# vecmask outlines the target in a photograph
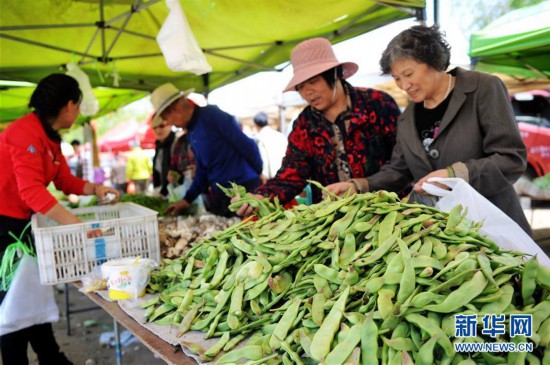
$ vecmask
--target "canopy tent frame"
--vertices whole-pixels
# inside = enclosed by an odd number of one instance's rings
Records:
[[[550,0],[547,0],[538,4],[514,10],[502,16],[471,36],[469,54],[473,65],[477,69],[485,72],[506,74],[518,80],[526,80],[537,79],[550,82],[550,26],[547,19],[550,14]]]
[[[146,9],[163,0],[151,0],[147,3],[141,4],[142,0],[136,0],[136,4],[131,6],[131,10],[114,17],[106,22],[103,14],[104,0],[100,0],[100,21],[93,23],[55,24],[12,26],[0,26],[0,31],[34,30],[41,29],[75,28],[88,27],[97,27],[96,33],[92,38],[85,53],[77,53],[85,58],[91,58],[95,60],[107,62],[123,58],[123,57],[112,58],[108,57],[109,54],[118,40],[122,32],[152,40],[156,40],[154,37],[136,32],[125,30],[126,25],[132,15]],[[269,45],[281,45],[284,41],[277,41],[275,42],[268,42],[251,44],[217,47],[203,49],[203,52],[211,52],[219,57],[227,57],[215,53],[216,51],[236,49]],[[44,43],[33,41],[4,34],[0,34],[0,37],[38,46],[51,49],[58,50],[72,54],[77,52],[53,46]],[[344,33],[344,31],[354,25],[360,18],[381,8],[381,5],[377,5],[374,9],[369,9],[358,15],[346,25],[336,31],[323,35],[328,37],[332,34]],[[101,32],[102,40],[103,56],[98,56],[90,55],[88,52],[94,42],[98,32]],[[105,48],[105,36],[104,31],[108,28],[119,31],[107,51]],[[124,23],[122,27],[118,28],[111,25],[124,18]],[[415,12],[416,19],[423,20],[422,12]],[[149,57],[149,53],[144,55],[129,56],[129,58]],[[295,44],[307,38],[294,40]],[[260,68],[264,68],[266,66],[255,64]],[[162,55],[161,53],[154,53],[155,56]],[[83,64],[81,60],[78,64]]]
[[[34,84],[0,81],[0,133],[7,125],[7,123],[29,112],[28,103],[31,95],[35,88]],[[138,90],[117,88],[108,88],[98,87],[93,89],[94,94],[99,102],[100,110],[93,118],[99,117],[128,104],[148,96],[146,92],[142,90]],[[91,118],[80,115],[78,120],[79,124],[85,123]]]
[[[148,35],[126,30],[126,26],[133,15],[150,7],[164,0],[151,0],[145,3],[140,0],[136,0],[135,4],[130,6],[130,10],[113,17],[108,20],[104,20],[104,6],[105,0],[99,0],[99,5],[100,20],[94,23],[56,24],[13,26],[0,26],[0,31],[15,31],[47,29],[97,27],[96,31],[89,42],[85,52],[80,52],[48,44],[1,33],[0,37],[27,44],[67,53],[68,54],[82,56],[77,65],[91,64],[96,62],[109,63],[119,60],[136,59],[162,56],[162,52],[154,53],[148,53],[114,57],[108,56],[123,33],[151,40],[156,40],[156,38]],[[240,75],[246,73],[247,66],[263,71],[282,71],[288,64],[280,68],[269,66],[219,53],[219,51],[223,51],[262,46],[270,46],[266,53],[270,52],[275,48],[286,43],[296,44],[308,38],[307,37],[296,39],[290,42],[280,41],[209,48],[202,49],[203,53],[241,63],[244,67],[238,71],[227,72],[235,75],[233,79],[229,78],[226,83],[230,83],[238,80]],[[352,28],[361,18],[382,8],[379,4],[359,14],[338,30],[318,35],[332,40],[336,35],[345,33],[347,29]],[[90,50],[99,34],[101,38],[101,46],[102,52],[101,56],[91,54]],[[106,48],[105,39],[106,28],[118,31],[110,45]],[[423,11],[414,11],[415,16],[420,20],[424,19]],[[123,21],[122,27],[112,26],[119,21]],[[205,90],[209,89],[209,84],[203,84]],[[395,3],[388,0],[389,4]]]
[[[326,3],[326,11],[334,18],[328,23],[320,23],[311,28],[301,29],[302,24],[297,23],[292,28],[278,27],[285,31],[270,42],[260,40],[266,36],[258,37],[259,42],[254,42],[254,36],[248,38],[253,42],[246,42],[242,31],[237,38],[228,37],[219,44],[210,40],[212,44],[202,45],[196,31],[193,30],[205,55],[213,58],[227,60],[231,67],[215,67],[208,77],[196,77],[193,86],[182,85],[189,76],[165,73],[160,75],[125,73],[120,87],[149,91],[162,82],[172,81],[181,88],[194,88],[201,92],[220,87],[261,71],[281,71],[288,66],[288,58],[283,59],[280,55],[299,42],[312,36],[321,36],[336,42],[361,34],[393,21],[415,16],[422,21],[425,7],[425,0],[372,0],[352,4]],[[156,42],[156,33],[150,31],[151,25],[158,30],[169,10],[160,7],[163,0],[66,0],[67,13],[73,8],[86,6],[90,10],[87,15],[82,12],[83,20],[92,17],[91,10],[97,9],[96,21],[73,22],[60,18],[60,24],[9,24],[14,17],[6,16],[0,25],[0,39],[58,52],[78,58],[75,62],[81,66],[100,65],[113,68],[117,72],[121,67],[116,62],[151,59],[145,64],[159,66],[157,61],[162,55],[161,51],[142,52],[153,47],[142,47],[136,52],[114,54],[120,43],[131,41],[128,37]],[[35,74],[42,74],[48,69],[63,67],[68,62],[52,63],[44,65],[27,64],[8,61],[6,67],[0,65],[0,79],[38,82]],[[78,47],[62,46],[58,38],[27,33],[22,35],[17,32],[50,30],[67,29],[84,34],[89,39],[84,50]],[[224,1],[210,0],[203,2],[181,2],[191,25],[198,16],[188,9],[199,10],[206,7],[229,8]],[[302,4],[285,1],[273,3],[261,1],[248,4],[263,11],[267,8],[285,8],[289,10],[309,7],[309,1]],[[129,27],[130,23],[139,13],[148,18],[138,20],[149,27]],[[250,57],[250,52],[233,52],[253,48],[260,50],[254,57]],[[43,6],[53,6],[45,1],[36,2],[37,12]],[[11,10],[19,6],[15,1],[5,8]],[[337,11],[346,11],[347,18],[343,19]],[[241,11],[246,11],[245,4],[241,4]],[[198,28],[211,29],[201,24]],[[229,44],[234,38],[237,44]],[[84,69],[89,75],[94,72]],[[26,78],[30,73],[34,79]],[[106,14],[108,6],[111,14]],[[45,57],[46,61],[55,57]],[[349,12],[354,6],[356,11]],[[92,86],[99,85],[93,81]]]

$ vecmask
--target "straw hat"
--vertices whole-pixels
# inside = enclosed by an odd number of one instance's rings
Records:
[[[293,77],[283,91],[293,91],[297,85],[321,73],[337,66],[342,65],[343,71],[343,78],[347,79],[357,72],[358,68],[358,64],[351,62],[339,62],[335,55],[331,44],[327,39],[321,38],[313,38],[299,43],[293,50],[290,58],[293,68]]]
[[[180,90],[175,86],[171,83],[166,83],[156,88],[152,93],[150,99],[152,104],[155,111],[155,114],[152,121],[152,126],[154,127],[159,125],[163,122],[160,114],[169,106],[175,101],[181,97],[186,97],[194,91],[194,89],[190,89],[183,91]]]

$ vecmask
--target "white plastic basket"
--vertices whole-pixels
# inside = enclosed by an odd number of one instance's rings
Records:
[[[77,281],[104,262],[113,259],[126,257],[139,256],[160,262],[160,250],[158,228],[157,212],[134,203],[128,203],[74,209],[70,211],[81,219],[85,223],[66,225],[59,225],[55,222],[40,214],[33,214],[32,219],[32,229],[34,234],[41,284],[53,284]],[[92,229],[101,229],[104,237],[96,238],[87,238],[86,232]]]

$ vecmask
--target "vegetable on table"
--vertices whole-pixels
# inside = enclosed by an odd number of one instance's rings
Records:
[[[242,221],[195,244],[181,257],[163,260],[161,267],[152,273],[148,291],[157,294],[158,300],[149,304],[145,320],[158,321],[177,312],[171,321],[184,330],[198,330],[220,339],[212,348],[199,351],[202,360],[220,363],[273,364],[301,363],[306,364],[360,364],[395,363],[440,364],[469,363],[484,364],[521,362],[516,353],[455,353],[454,344],[468,340],[457,336],[454,315],[477,314],[477,336],[470,341],[485,342],[518,342],[508,333],[493,338],[481,332],[482,318],[485,314],[504,314],[507,329],[511,314],[530,314],[533,318],[533,337],[521,339],[534,345],[534,351],[524,358],[532,362],[549,363],[550,271],[524,253],[502,251],[496,243],[478,233],[479,224],[467,221],[460,206],[448,213],[418,204],[402,203],[394,193],[380,191],[336,198],[330,195],[322,202],[307,206],[298,206],[286,211],[277,208],[263,214],[255,221]],[[244,347],[235,347],[235,342],[247,338]]]

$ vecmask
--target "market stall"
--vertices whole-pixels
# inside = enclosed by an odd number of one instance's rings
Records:
[[[429,364],[470,359],[479,364],[514,360],[519,357],[531,361],[547,361],[550,317],[549,281],[550,259],[534,244],[513,229],[506,232],[520,240],[490,239],[504,232],[487,235],[480,223],[470,221],[460,205],[447,213],[431,206],[401,202],[395,194],[381,191],[326,200],[317,204],[284,210],[266,200],[261,202],[259,220],[237,222],[192,246],[181,256],[162,260],[161,268],[152,272],[147,296],[114,304],[95,294],[88,295],[168,362],[195,360],[200,363],[280,362],[341,363],[346,362],[368,364],[390,358]],[[520,352],[469,351],[462,348],[476,343],[493,348],[500,346],[522,346]],[[513,250],[514,243],[524,251]],[[186,354],[174,353],[174,347]]]
[[[123,311],[117,302],[108,300],[96,293],[90,293],[85,295],[103,310],[113,317],[115,324],[115,329],[118,323],[126,328],[153,352],[169,364],[180,365],[189,365],[196,364],[195,360],[189,357],[148,330],[140,323]],[[75,282],[76,287],[80,289],[83,285],[79,282]]]
[[[446,212],[433,207],[399,201],[396,194],[383,191],[339,197],[324,192],[331,198],[310,206],[300,205],[284,211],[276,202],[259,201],[259,219],[236,222],[190,245],[178,245],[191,227],[166,233],[179,239],[169,246],[180,251],[160,256],[157,214],[131,205],[100,206],[80,212],[86,223],[52,228],[48,221],[33,231],[44,234],[37,242],[40,266],[47,272],[40,278],[44,284],[78,281],[94,269],[124,255],[134,267],[144,258],[156,260],[161,266],[151,273],[146,296],[141,297],[141,288],[126,292],[133,300],[114,303],[94,293],[86,294],[169,363],[192,363],[190,357],[201,363],[354,363],[486,363],[550,361],[550,270],[547,257],[522,238],[508,245],[483,233],[481,222],[469,220],[460,205]],[[476,343],[496,350],[502,344],[521,347],[524,351],[469,351]],[[103,235],[92,239],[85,235],[88,228],[100,229]],[[131,275],[120,274],[116,284],[132,284]],[[109,282],[109,295],[115,290]]]

